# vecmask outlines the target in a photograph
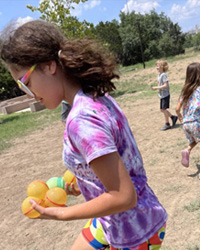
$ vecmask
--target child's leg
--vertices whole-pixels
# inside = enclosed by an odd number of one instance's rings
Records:
[[[165,121],[165,125],[160,129],[163,131],[171,128],[169,121],[169,115],[167,110],[163,109],[159,110],[164,114]]]
[[[188,150],[190,155],[192,149],[198,144],[194,141],[195,142],[193,142],[188,145]]]
[[[78,250],[76,249],[81,250],[92,250],[96,249],[94,248],[90,245],[89,244],[83,236],[81,232],[75,241],[72,247],[71,246],[71,250]]]
[[[164,115],[165,121],[165,125],[160,129],[163,131],[171,128],[169,121],[169,118],[172,117],[171,113],[168,111],[170,99],[170,96],[166,96],[168,97],[165,97],[161,99],[160,100],[160,110]],[[174,123],[173,124],[174,126]]]
[[[165,123],[169,123],[169,118],[172,116],[170,112],[166,109],[161,109],[161,111],[164,115],[165,119]]]
[[[78,237],[73,246],[71,249],[72,250],[94,250],[106,249],[110,246],[109,245],[105,238],[102,226],[99,220],[95,218],[91,219],[86,223],[86,224],[81,233]]]
[[[169,112],[170,111],[166,109],[166,110],[161,111],[164,113],[166,123],[169,123],[169,118],[171,118],[173,127],[175,125],[178,118],[178,117],[173,115]]]
[[[169,119],[170,117],[172,121],[172,126],[176,126],[175,125],[177,121],[178,117],[171,114],[168,109],[169,109],[170,103],[170,95],[166,97],[161,99],[160,106],[161,112],[163,112],[165,119],[165,123],[166,125],[162,128],[166,127],[167,129],[170,128]],[[161,129],[164,130],[166,129]]]
[[[200,138],[199,132],[199,127],[200,127],[199,123],[195,122],[191,123],[187,123],[183,124],[184,133],[186,137],[189,142],[187,149],[186,149],[181,152],[182,157],[181,162],[183,166],[188,167],[189,167],[189,160],[191,151],[196,145]]]

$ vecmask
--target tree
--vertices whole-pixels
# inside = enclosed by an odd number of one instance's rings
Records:
[[[185,38],[184,48],[190,48],[194,46],[193,37],[191,34],[187,34],[186,33]]]
[[[40,1],[39,7],[34,7],[30,5],[27,5],[27,8],[34,12],[35,11],[39,11],[41,14],[40,19],[48,21],[54,23],[59,26],[64,33],[68,38],[71,37],[82,37],[87,35],[88,36],[94,36],[93,33],[94,25],[84,20],[83,22],[79,22],[77,18],[72,16],[71,15],[71,9],[74,9],[74,4],[78,4],[81,2],[83,3],[89,0],[45,0],[41,2]]]
[[[169,18],[163,14],[165,13],[157,14],[154,9],[148,14],[143,15],[134,13],[134,11],[126,14],[122,12],[120,14],[121,23],[120,21],[119,33],[122,41],[122,46],[123,56],[122,61],[123,65],[128,65],[135,64],[139,62],[143,62],[143,57],[145,62],[150,59],[177,55],[177,54],[184,53],[185,34],[182,33],[180,28],[177,24],[173,24]]]
[[[4,100],[18,96],[25,94],[18,88],[16,83],[13,79],[9,72],[3,64],[3,63],[0,59],[0,99],[1,101]]]
[[[200,33],[196,33],[198,34],[194,35],[193,39],[193,43],[196,50],[200,50]]]
[[[115,54],[120,61],[122,58],[122,47],[121,38],[119,34],[119,25],[118,21],[114,19],[110,22],[99,22],[99,23],[95,28],[95,34],[99,40]]]
[[[135,64],[138,62],[142,62],[142,59],[140,49],[140,42],[137,25],[137,21],[138,15],[133,11],[134,12],[126,14],[123,12],[120,13],[121,24],[120,22],[119,33],[121,38],[122,44],[122,64],[125,66],[133,64]],[[141,38],[143,41],[143,36],[141,33]]]

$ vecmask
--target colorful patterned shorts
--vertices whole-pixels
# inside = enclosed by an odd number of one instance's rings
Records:
[[[98,219],[94,218],[95,219],[90,219],[85,226],[82,231],[83,236],[92,247],[97,250],[159,250],[160,248],[165,235],[165,232],[166,224],[155,234],[149,239],[145,242],[135,247],[129,248],[120,248],[118,249],[113,247],[109,245],[104,236],[102,225]]]
[[[183,129],[186,137],[190,144],[191,144],[195,141],[196,143],[200,142],[200,123],[195,121],[196,122],[192,122],[184,123],[183,125]]]

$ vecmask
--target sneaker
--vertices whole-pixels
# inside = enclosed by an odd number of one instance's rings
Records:
[[[172,126],[174,127],[177,121],[178,117],[176,116],[172,116],[171,120],[172,118]]]
[[[182,157],[181,162],[184,167],[189,167],[189,151],[187,150],[183,150],[181,153]]]
[[[167,124],[165,124],[160,130],[164,131],[167,130],[171,128],[171,126]]]

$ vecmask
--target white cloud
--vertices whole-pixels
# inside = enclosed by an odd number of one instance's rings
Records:
[[[101,4],[101,0],[91,0],[90,2],[84,5],[84,9],[88,10],[86,9],[92,9],[97,6]]]
[[[33,18],[29,16],[25,17],[26,18],[19,17],[14,24],[15,28],[17,28],[25,23],[33,20]]]
[[[92,9],[101,4],[101,0],[93,0],[89,1],[85,3],[74,4],[73,7],[74,5],[74,9],[69,10],[71,11],[71,15],[74,16],[78,17],[81,16],[81,15],[83,11],[83,9],[86,10]]]
[[[173,4],[173,5],[168,15],[169,15],[171,19],[172,19],[176,22],[183,20],[194,19],[198,17],[199,16],[200,8],[200,1],[198,0],[187,0],[185,4],[183,5],[177,4]]]
[[[32,17],[28,16],[24,18],[20,17],[15,21],[16,20],[10,20],[10,21],[6,26],[0,33],[0,38],[4,40],[4,39],[6,40],[12,33],[14,31],[20,26],[27,22],[32,21],[33,19]]]
[[[196,7],[200,6],[200,1],[198,0],[188,0],[187,3],[188,6],[192,8],[192,7]]]
[[[77,17],[81,16],[82,12],[82,6],[77,5],[75,8],[76,9],[71,9],[70,11],[72,16],[76,16]]]
[[[153,9],[155,9],[161,6],[159,4],[158,2],[161,0],[154,1],[156,0],[129,0],[122,10],[122,12],[126,12],[124,13],[135,11],[137,13],[146,14],[144,13],[148,13]]]

